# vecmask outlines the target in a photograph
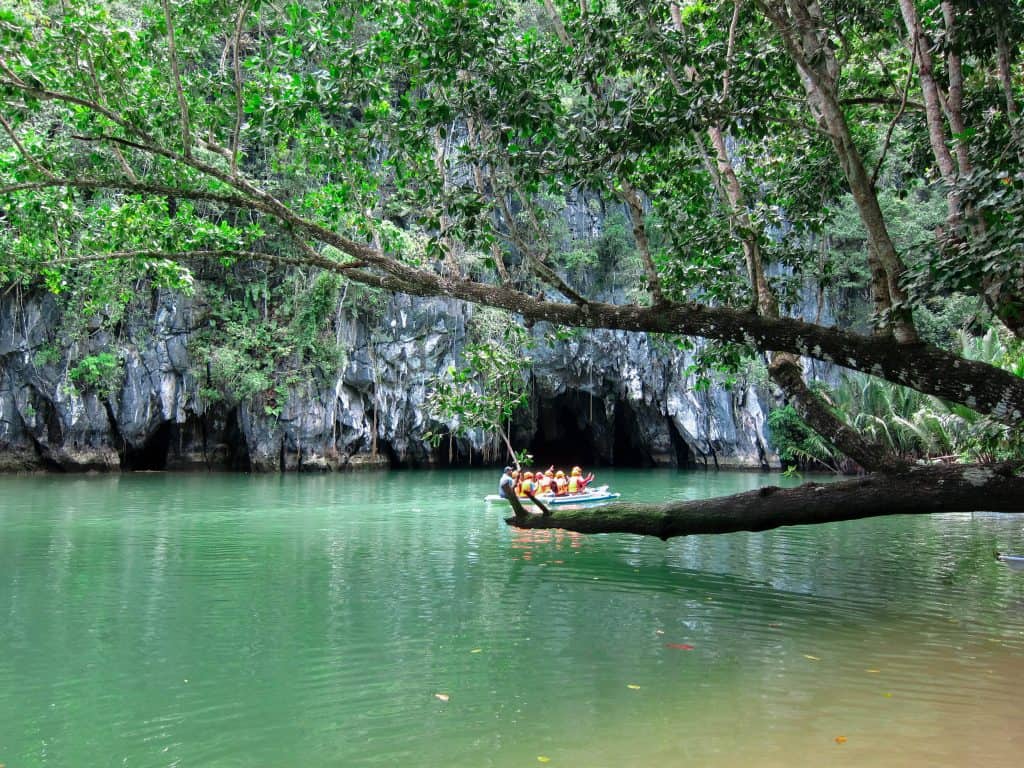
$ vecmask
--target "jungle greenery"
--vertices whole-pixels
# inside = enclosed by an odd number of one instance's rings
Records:
[[[899,471],[907,458],[952,453],[974,458],[1014,455],[1024,402],[1019,343],[1024,331],[1024,181],[1019,60],[1024,33],[1024,10],[1016,0],[432,0],[412,2],[148,0],[142,2],[9,0],[0,11],[0,283],[80,297],[97,314],[117,315],[132,284],[208,293],[216,307],[206,345],[212,391],[234,398],[267,392],[269,409],[313,366],[332,364],[326,316],[346,286],[457,298],[513,312],[525,325],[615,328],[713,340],[707,362],[727,373],[764,353],[773,383],[833,457],[843,453],[868,470]],[[996,441],[988,450],[963,450],[951,441],[909,443],[892,429],[913,405],[866,417],[857,397],[819,391],[803,382],[798,355],[815,357],[910,388]],[[1006,352],[998,360],[973,357],[963,350],[994,332]],[[589,235],[567,226],[567,211],[594,211]],[[817,311],[808,313],[800,297],[808,285],[819,293]]]

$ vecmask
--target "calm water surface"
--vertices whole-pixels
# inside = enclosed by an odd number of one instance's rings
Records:
[[[8,766],[525,766],[636,767],[657,766],[1019,766],[1024,754],[1024,580],[993,561],[993,550],[1024,551],[1024,517],[983,514],[895,518],[663,542],[622,535],[586,537],[560,532],[516,532],[501,522],[506,510],[479,502],[497,481],[492,472],[465,471],[286,477],[139,475],[112,477],[0,477],[0,764]],[[633,499],[698,498],[787,481],[766,475],[620,471],[601,471],[600,478]]]

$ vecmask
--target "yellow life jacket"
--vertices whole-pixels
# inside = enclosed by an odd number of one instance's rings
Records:
[[[568,485],[568,492],[571,494],[579,492],[581,490],[580,486],[580,482],[581,478],[574,475],[569,478]]]
[[[534,481],[524,479],[520,486],[520,495],[526,496],[530,493],[534,492]]]

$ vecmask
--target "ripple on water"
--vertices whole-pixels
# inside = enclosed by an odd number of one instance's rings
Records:
[[[671,541],[508,529],[498,509],[466,502],[492,490],[489,472],[271,478],[164,476],[40,482],[0,479],[6,503],[0,514],[0,761],[12,765],[455,765],[532,766],[541,754],[562,765],[625,766],[850,764],[925,765],[1009,764],[1024,747],[1014,698],[1024,673],[1024,582],[990,560],[993,549],[1024,549],[1024,536],[1012,518],[973,516],[890,519]],[[601,473],[618,488],[636,496],[689,497],[745,489],[773,478],[721,475]]]

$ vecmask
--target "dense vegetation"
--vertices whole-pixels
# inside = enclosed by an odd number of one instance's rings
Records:
[[[319,332],[343,284],[458,298],[511,311],[527,324],[612,328],[711,339],[707,363],[729,371],[760,353],[791,407],[793,449],[826,464],[843,457],[867,470],[899,474],[922,455],[1017,459],[1024,400],[1020,345],[1024,330],[1024,172],[1018,60],[1024,35],[1024,10],[1013,0],[721,0],[588,2],[449,0],[404,3],[318,2],[62,2],[16,0],[0,12],[0,192],[3,196],[0,281],[82,296],[100,313],[116,313],[134,279],[188,291],[201,271],[222,308],[206,344],[223,392],[286,391],[307,366],[336,357]],[[853,395],[828,394],[805,384],[799,356],[815,357],[940,399],[873,415]],[[790,317],[804,285],[847,300],[862,292],[871,309],[822,325],[823,317]],[[604,229],[583,243],[567,238],[562,213],[570,199],[602,208]],[[108,380],[109,360],[80,361],[81,383]],[[264,288],[238,278],[255,264],[274,272]],[[986,358],[969,352],[988,333],[1002,351]],[[924,435],[948,414],[942,437]]]

